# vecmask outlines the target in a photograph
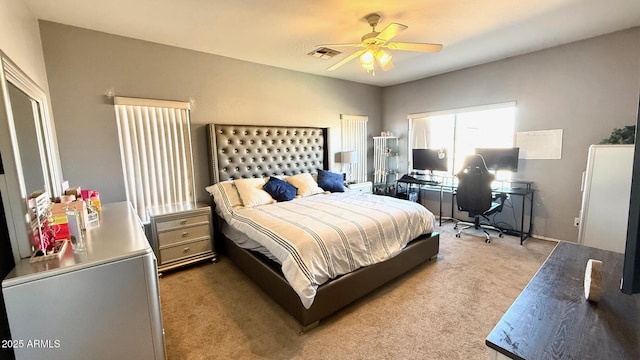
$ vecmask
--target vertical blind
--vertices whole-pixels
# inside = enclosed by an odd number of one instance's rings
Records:
[[[351,164],[351,178],[357,182],[363,182],[367,181],[367,152],[368,148],[367,139],[367,124],[368,116],[350,115],[341,114],[342,151],[348,151],[355,150],[357,154],[357,161],[355,164]],[[344,168],[348,164],[342,164],[344,172]]]
[[[195,192],[193,176],[193,160],[191,146],[190,117],[190,103],[171,101],[118,97],[114,97],[114,101],[119,137],[122,165],[127,199],[132,205],[144,223],[149,222],[147,210],[152,207],[191,202],[195,202]]]

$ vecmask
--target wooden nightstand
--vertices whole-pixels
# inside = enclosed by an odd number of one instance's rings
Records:
[[[360,183],[356,183],[348,184],[345,186],[347,191],[354,191],[366,193],[372,193],[372,182],[362,182]]]
[[[163,271],[210,259],[216,262],[217,258],[214,246],[212,227],[211,208],[205,204],[184,204],[182,205],[172,205],[149,209],[152,236],[151,244],[158,260],[158,272]]]

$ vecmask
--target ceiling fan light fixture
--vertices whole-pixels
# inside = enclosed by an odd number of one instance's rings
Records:
[[[378,61],[381,67],[385,67],[386,66],[390,63],[392,56],[386,52],[382,49],[376,50],[375,57]]]
[[[361,66],[369,73],[371,73],[375,76],[374,68],[375,62],[375,57],[374,53],[372,49],[369,49],[363,53],[360,57]]]
[[[366,73],[370,73],[374,76],[375,76],[375,72],[374,63],[369,63],[371,64],[362,64],[362,67],[368,72]]]
[[[374,62],[375,56],[372,50],[370,49],[369,49],[363,53],[360,57],[361,64],[364,66],[373,66]]]

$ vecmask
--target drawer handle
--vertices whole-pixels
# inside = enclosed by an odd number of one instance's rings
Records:
[[[183,232],[182,235],[183,238],[187,237],[189,233],[190,232]]]
[[[187,220],[185,219],[181,220],[180,223],[181,225],[185,225],[187,222]]]
[[[185,247],[183,250],[183,254],[184,252],[185,254],[189,252],[190,250],[190,248],[189,247]]]

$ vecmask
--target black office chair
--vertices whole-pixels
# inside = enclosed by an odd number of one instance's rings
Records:
[[[485,233],[487,243],[490,243],[491,237],[488,230],[497,231],[500,238],[503,234],[501,229],[486,223],[481,223],[481,217],[489,221],[488,216],[496,213],[502,211],[507,194],[500,194],[493,198],[491,184],[496,177],[488,171],[482,155],[468,155],[465,159],[463,170],[456,175],[458,179],[458,183],[456,196],[458,209],[469,213],[469,217],[474,217],[474,222],[459,221],[453,229],[459,229],[455,236],[459,238],[462,231],[469,228],[480,229]]]

